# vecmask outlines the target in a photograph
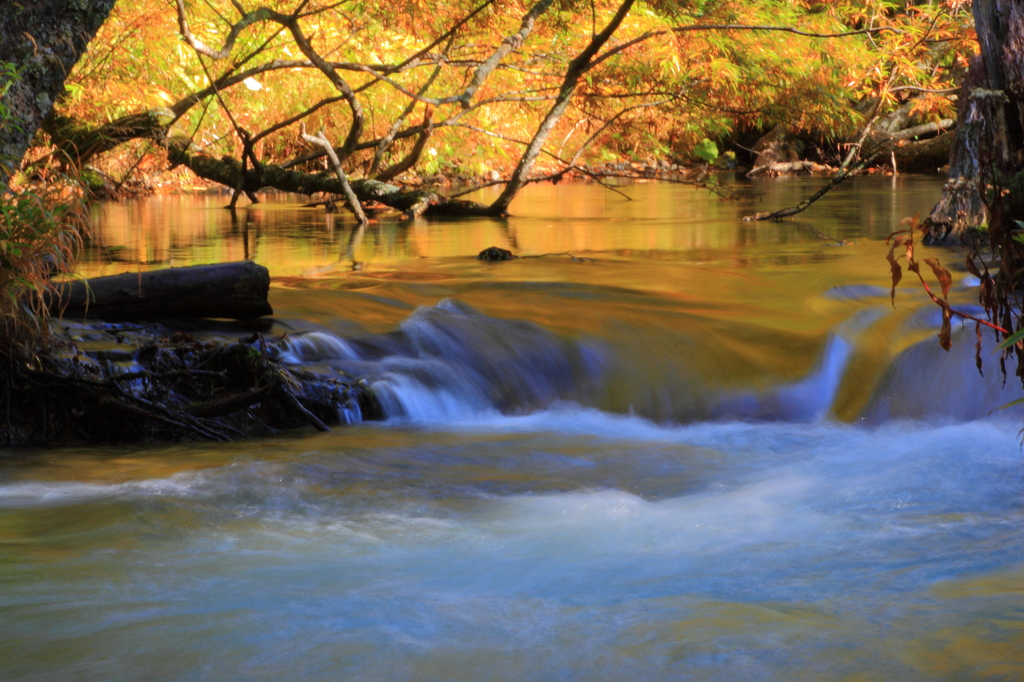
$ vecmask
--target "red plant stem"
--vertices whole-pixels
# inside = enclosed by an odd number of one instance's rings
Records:
[[[989,327],[1008,335],[1008,331],[1001,327],[985,320],[972,316],[968,314],[959,312],[952,308],[947,302],[945,307],[949,307],[950,313],[965,319],[971,320]],[[918,276],[926,292],[936,304],[942,307],[942,303],[933,293],[918,269],[914,270]]]

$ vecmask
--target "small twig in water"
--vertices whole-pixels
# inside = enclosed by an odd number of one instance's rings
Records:
[[[819,230],[812,225],[807,224],[802,227],[804,227],[824,239],[834,242],[834,246],[846,246],[853,245],[856,243],[838,239]]]
[[[634,174],[607,172],[592,172],[582,171],[589,175],[599,177],[616,177],[639,180],[651,180],[673,184],[680,184],[706,190],[725,200],[730,201],[742,199],[759,199],[764,193],[746,190],[727,190],[716,183],[710,184],[701,180],[689,180],[676,178],[652,177]]]
[[[181,376],[203,376],[227,378],[227,371],[218,371],[218,372],[203,370],[180,370],[161,373],[155,373],[144,370],[143,371],[131,372],[113,376],[109,379],[114,382],[125,381],[129,381],[137,379],[154,379],[158,380]]]
[[[577,257],[572,255],[570,251],[559,253],[549,253],[534,255],[518,256],[522,259],[533,258],[542,258],[550,256],[554,256],[558,257],[562,256],[566,256],[577,262],[596,262],[597,259]]]

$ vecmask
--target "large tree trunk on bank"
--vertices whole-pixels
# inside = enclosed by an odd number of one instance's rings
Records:
[[[43,119],[51,111],[55,99],[63,93],[65,79],[113,7],[115,0],[25,0],[5,3],[0,23],[0,61],[15,65],[20,75],[3,97],[2,102],[11,112],[13,120],[0,127],[0,182],[5,182],[16,169]]]
[[[926,222],[929,233],[926,239],[927,243],[947,243],[957,239],[968,229],[979,226],[988,220],[981,192],[981,182],[993,182],[993,172],[1002,176],[998,183],[1005,186],[1013,175],[1020,171],[1024,157],[1024,26],[1024,0],[975,0],[972,7],[981,53],[972,63],[969,74],[962,88],[958,106],[960,123],[950,155],[947,179],[942,196]]]
[[[992,130],[997,118],[1005,118],[998,112],[990,112],[993,103],[990,97],[974,97],[973,92],[986,93],[994,92],[983,87],[987,80],[980,56],[972,60],[968,75],[961,89],[958,105],[958,118],[960,122],[949,158],[949,168],[942,196],[928,217],[929,233],[926,239],[927,243],[942,243],[956,238],[967,229],[983,224],[986,220],[986,210],[980,194],[978,182],[982,168],[982,141],[991,138],[996,131]],[[989,119],[989,113],[997,114],[996,118]]]

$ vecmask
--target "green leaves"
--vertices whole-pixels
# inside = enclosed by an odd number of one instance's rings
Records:
[[[705,138],[694,147],[694,154],[703,160],[708,163],[713,163],[717,160],[719,153],[716,143],[708,138]]]
[[[997,350],[1005,350],[1024,340],[1024,327],[1007,338],[995,348]]]
[[[1019,405],[1024,404],[1024,398],[1020,398],[1000,406],[996,410],[1002,410],[1010,408]]]
[[[1024,221],[1018,220],[1012,221],[1018,226],[1019,230],[1014,230],[1011,236],[1014,241],[1024,244]]]
[[[20,256],[22,253],[22,249],[23,245],[8,239],[0,239],[0,256],[5,256],[9,254],[15,256]]]

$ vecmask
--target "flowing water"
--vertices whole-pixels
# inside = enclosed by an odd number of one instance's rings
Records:
[[[890,306],[882,240],[903,216],[930,209],[941,186],[935,178],[856,179],[794,221],[776,224],[743,223],[742,214],[797,203],[818,181],[795,179],[761,183],[762,200],[724,203],[687,187],[643,184],[622,187],[634,202],[590,184],[530,187],[517,202],[510,220],[381,221],[359,234],[348,219],[273,197],[231,220],[220,197],[162,198],[105,207],[84,271],[90,275],[249,257],[271,267],[275,337],[289,332],[281,361],[368,378],[389,419],[230,444],[43,450],[1,454],[0,480],[0,680],[1024,680],[1024,480],[1018,434],[1022,413],[996,408],[1023,395],[1011,367],[1005,389],[990,335],[983,337],[984,378],[974,368],[974,329],[957,329],[949,355],[937,346],[938,310],[909,279]],[[492,244],[537,257],[490,265],[471,257]],[[977,297],[971,279],[956,268],[951,301],[966,309]],[[954,267],[962,255],[937,249],[929,254]],[[242,334],[221,326],[206,332],[228,338]]]

